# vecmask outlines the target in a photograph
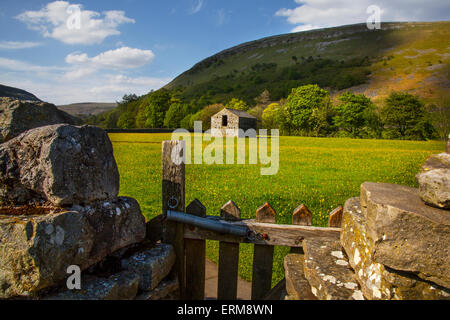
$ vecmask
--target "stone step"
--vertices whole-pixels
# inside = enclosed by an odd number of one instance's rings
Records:
[[[366,229],[366,220],[361,210],[359,198],[351,198],[346,201],[343,214],[341,238],[341,244],[347,254],[350,265],[355,271],[357,280],[366,299],[399,299],[403,300],[430,299],[447,299],[448,293],[437,286],[424,281],[412,274],[403,273],[390,269],[379,263],[376,263],[373,259],[374,242],[368,235]]]
[[[317,300],[317,297],[312,293],[310,285],[305,276],[304,271],[304,263],[305,259],[304,254],[291,253],[285,256],[284,260],[284,264],[286,284],[286,291],[287,293],[286,300]]]
[[[155,289],[158,285],[170,272],[175,262],[175,251],[172,245],[168,244],[158,244],[156,247],[146,251],[137,253],[134,255],[121,261],[121,265],[123,269],[133,272],[139,275],[140,279],[139,284],[139,289],[143,291],[149,291]]]
[[[101,261],[108,264],[108,269],[118,271],[102,271],[108,274],[100,276],[102,268],[92,270],[93,274],[83,274],[81,278],[81,289],[68,290],[65,286],[52,289],[52,293],[43,295],[39,298],[45,300],[131,300],[135,299],[142,300],[150,300],[169,299],[177,296],[178,287],[178,279],[168,279],[167,277],[173,266],[175,259],[175,255],[173,247],[168,244],[158,244],[154,247],[141,250],[126,258],[120,259],[116,262],[108,261]]]
[[[320,300],[364,300],[364,297],[356,280],[354,272],[350,267],[348,260],[343,251],[339,241],[309,240],[304,240],[303,245],[305,254],[304,271],[305,276],[309,283],[313,294]]]
[[[135,300],[175,300],[179,298],[179,283],[177,278],[172,279],[165,279],[159,283],[157,287],[150,291],[146,291],[137,296]]]
[[[81,279],[81,290],[76,289],[72,290],[67,289],[55,294],[52,294],[42,298],[42,300],[130,300],[135,298],[138,292],[139,276],[135,274],[125,271],[119,273],[106,278],[89,275],[83,275]]]
[[[387,267],[400,271],[415,273],[418,277],[450,289],[450,211],[427,206],[420,198],[417,189],[399,185],[380,183],[365,182],[361,186],[361,210],[366,220],[365,222],[367,235],[373,243],[373,260]]]

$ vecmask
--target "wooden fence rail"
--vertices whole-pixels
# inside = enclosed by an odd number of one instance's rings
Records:
[[[217,299],[222,300],[236,300],[237,292],[239,257],[239,243],[254,243],[252,285],[251,299],[257,300],[276,296],[273,292],[282,288],[284,279],[271,291],[272,285],[272,273],[274,246],[289,246],[293,252],[302,252],[302,240],[315,238],[322,239],[339,239],[342,214],[342,206],[336,209],[329,215],[329,228],[321,228],[312,226],[312,214],[304,204],[296,208],[293,213],[291,225],[276,224],[276,213],[273,207],[267,202],[257,209],[255,219],[242,220],[240,208],[231,200],[222,206],[219,216],[207,216],[205,207],[197,198],[185,207],[185,168],[183,160],[184,141],[164,141],[162,145],[162,185],[163,217],[167,215],[167,211],[184,213],[206,219],[201,221],[218,222],[223,225],[245,227],[248,231],[248,236],[243,237],[220,233],[194,226],[157,217],[149,223],[149,228],[163,220],[162,241],[173,244],[177,255],[174,271],[179,280],[181,299],[203,300],[205,288],[205,262],[206,240],[219,240],[219,251],[218,284]]]

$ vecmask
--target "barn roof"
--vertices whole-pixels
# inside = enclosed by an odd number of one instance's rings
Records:
[[[257,118],[253,116],[242,110],[238,110],[229,108],[224,108],[227,110],[231,112],[239,117],[246,118],[255,119]]]

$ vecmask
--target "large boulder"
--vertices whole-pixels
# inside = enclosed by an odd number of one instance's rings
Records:
[[[78,127],[64,124],[59,124],[32,129],[7,142],[0,145],[0,203],[6,205],[11,203],[18,204],[25,204],[48,201],[57,206],[63,206],[75,204],[86,205],[99,200],[112,200],[116,198],[119,190],[119,172],[113,154],[112,145],[105,131],[97,127],[91,126]]]
[[[12,209],[8,215],[0,215],[0,298],[32,295],[42,289],[56,284],[67,277],[67,268],[72,265],[77,265],[83,270],[102,260],[106,256],[120,249],[142,241],[145,237],[145,219],[141,213],[137,200],[125,197],[121,197],[113,201],[101,202],[85,207],[75,206],[67,211],[35,215],[15,215]]]
[[[55,105],[43,102],[37,102],[16,100],[11,98],[0,98],[0,142],[5,142],[30,129],[48,125],[64,123],[74,125],[81,124],[80,120],[63,111],[59,110]]]
[[[446,209],[450,209],[450,154],[446,153],[443,153],[430,156],[422,167],[420,173],[416,175],[416,179],[419,185],[419,194],[423,201],[430,205],[440,208]]]
[[[418,189],[393,184],[364,182],[361,186],[361,195],[360,199],[361,211],[365,218],[366,230],[368,236],[373,243],[373,261],[398,271],[404,271],[414,273],[423,280],[430,281],[450,289],[450,211],[434,208],[426,205],[419,196]]]
[[[341,240],[341,244],[345,250],[351,267],[355,270],[356,278],[361,287],[362,292],[367,299],[375,299],[384,300],[388,299],[411,300],[425,300],[446,299],[450,298],[449,291],[436,285],[418,278],[415,274],[406,272],[399,272],[374,261],[373,257],[375,245],[373,240],[368,235],[366,229],[366,220],[361,210],[359,198],[351,198],[345,202],[342,223]]]

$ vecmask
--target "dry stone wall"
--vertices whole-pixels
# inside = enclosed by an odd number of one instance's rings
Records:
[[[429,157],[417,177],[419,189],[393,184],[365,182],[361,186],[360,196],[346,200],[343,212],[340,241],[304,241],[303,246],[305,254],[291,254],[285,257],[286,287],[287,295],[286,299],[307,300],[311,299],[310,292],[318,299],[324,300],[329,299],[345,300],[354,299],[383,300],[450,300],[450,212],[447,205],[450,200],[449,174],[450,164],[450,156],[447,152]]]
[[[119,175],[108,135],[100,128],[89,126],[77,127],[66,123],[39,127],[26,131],[0,145],[0,299],[68,299],[72,300],[125,299],[157,299],[176,298],[178,294],[178,280],[169,275],[175,260],[175,254],[172,246],[146,240],[146,223],[136,200],[128,197],[118,197]],[[67,281],[73,267],[80,271],[81,288],[69,289]]]

